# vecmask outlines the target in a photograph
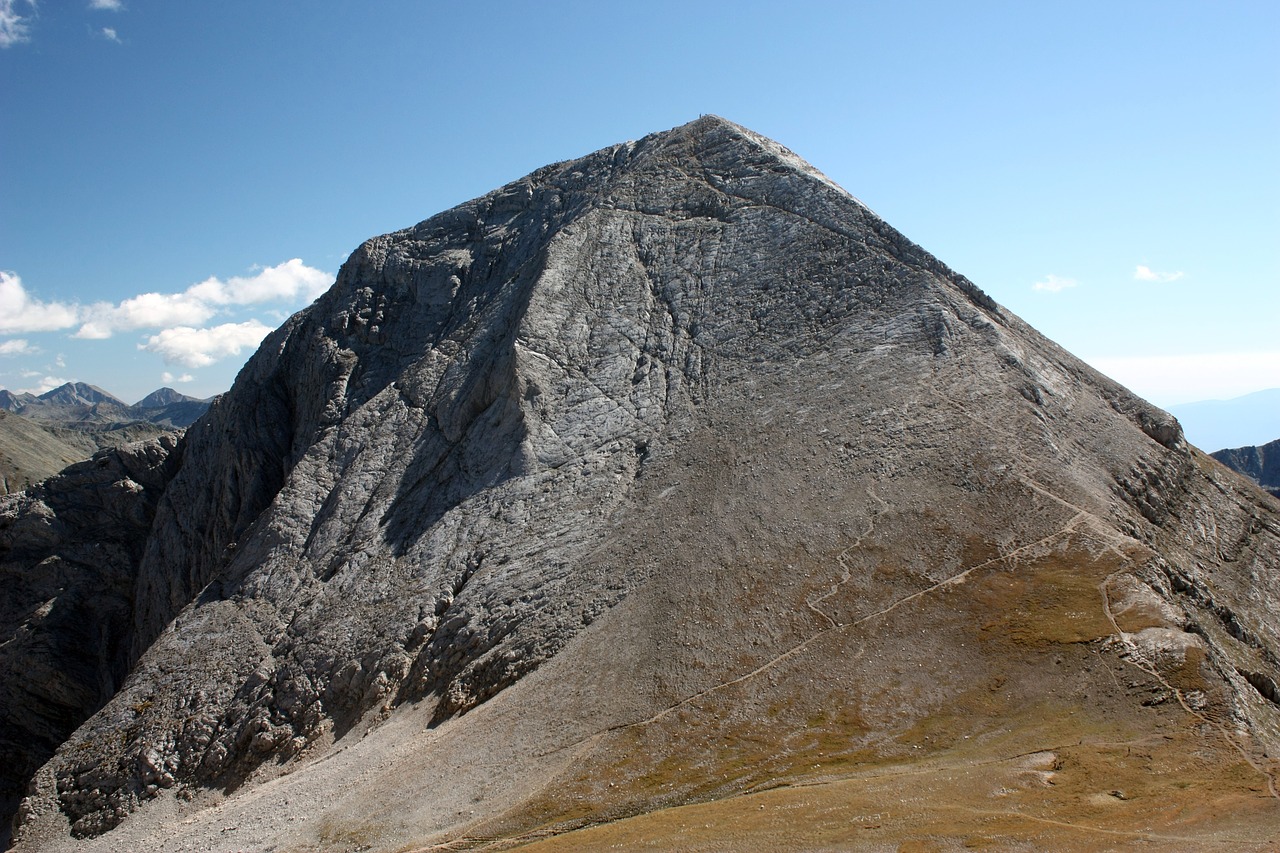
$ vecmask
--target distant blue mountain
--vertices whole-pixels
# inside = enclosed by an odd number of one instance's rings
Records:
[[[1227,400],[1200,401],[1169,407],[1168,411],[1176,417],[1182,425],[1189,442],[1208,452],[1225,449],[1264,445],[1280,437],[1280,388],[1274,388]]]

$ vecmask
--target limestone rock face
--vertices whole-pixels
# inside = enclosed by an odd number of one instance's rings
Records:
[[[1044,826],[1069,826],[1102,743],[1205,741],[1202,778],[1235,772],[1255,829],[1276,815],[1270,759],[1280,748],[1280,712],[1264,686],[1279,678],[1280,528],[1277,505],[1188,447],[1176,422],[1047,341],[782,146],[715,116],[554,166],[355,250],[330,291],[266,339],[233,386],[184,437],[145,535],[126,534],[141,555],[133,566],[124,685],[34,777],[19,814],[19,848],[102,835],[100,849],[197,849],[234,825],[244,849],[388,849],[468,838],[524,838],[698,802],[730,802],[760,788],[944,756],[1007,772],[1007,795],[1043,798]],[[1131,790],[1108,820],[1149,825]]]

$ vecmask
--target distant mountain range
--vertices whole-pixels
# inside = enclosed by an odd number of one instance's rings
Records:
[[[1262,445],[1280,437],[1280,388],[1273,388],[1226,400],[1201,401],[1168,407],[1168,411],[1178,419],[1189,441],[1206,452],[1223,449]]]
[[[208,408],[210,401],[187,396],[167,387],[154,391],[135,404],[130,405],[99,387],[80,382],[70,382],[37,396],[23,392],[16,393],[0,389],[0,409],[34,420],[59,424],[78,423],[128,423],[142,421],[175,428],[182,428],[190,425]]]
[[[76,382],[65,384],[40,395],[0,389],[0,494],[16,491],[56,473],[72,463],[87,459],[99,450],[153,437],[164,432],[189,426],[207,410],[211,402],[184,395],[170,388],[158,389],[132,405],[93,385]]]

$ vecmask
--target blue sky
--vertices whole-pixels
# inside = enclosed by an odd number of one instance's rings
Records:
[[[715,112],[774,138],[803,156],[894,225],[1055,340],[1162,406],[1280,387],[1280,3],[1270,2],[649,2],[242,2],[196,3],[144,0],[0,0],[0,387],[37,391],[68,378],[97,384],[132,402],[162,384],[202,397],[225,390],[261,335],[323,290],[351,250],[370,236],[404,227],[543,166]]]

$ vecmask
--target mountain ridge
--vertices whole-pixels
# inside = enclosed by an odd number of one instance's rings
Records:
[[[210,402],[179,393],[172,388],[164,387],[150,393],[136,404],[130,405],[101,388],[81,382],[68,382],[37,396],[0,389],[0,401],[6,411],[34,420],[61,425],[76,423],[108,422],[133,420],[153,422],[176,427],[186,427],[200,415]]]
[[[1277,673],[1278,505],[1185,443],[1176,421],[1054,345],[779,145],[713,117],[547,167],[412,227],[362,243],[326,294],[266,338],[227,394],[174,447],[150,449],[136,475],[113,508],[133,519],[109,565],[126,604],[106,621],[119,653],[101,679],[127,668],[130,677],[33,775],[19,814],[19,849],[197,849],[236,825],[240,846],[417,846],[527,840],[696,804],[729,808],[769,785],[882,784],[917,772],[965,809],[997,813],[1010,838],[1080,850],[1099,831],[1137,838],[1152,824],[1206,849],[1228,838],[1263,850],[1279,817],[1271,755],[1280,747],[1280,716],[1265,687]],[[51,480],[42,492],[0,505],[4,569],[17,577],[64,562],[84,544],[60,501],[81,487]],[[896,839],[924,830],[956,844],[980,829],[975,820],[944,827],[898,788]],[[1198,774],[1135,772],[1116,743],[1163,767],[1198,743]],[[927,775],[928,761],[945,761],[990,781],[956,788]],[[47,630],[23,610],[1,626],[24,643]],[[9,662],[40,651],[18,641],[0,648]],[[288,798],[290,825],[262,804]],[[91,565],[62,594],[93,586]]]

